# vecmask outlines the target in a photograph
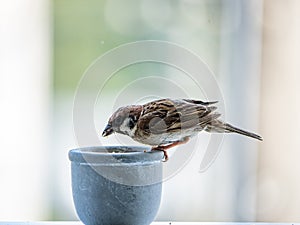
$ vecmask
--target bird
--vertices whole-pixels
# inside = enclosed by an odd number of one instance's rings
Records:
[[[158,150],[164,152],[164,161],[169,160],[167,150],[178,145],[187,143],[190,139],[196,135],[201,131],[223,133],[235,133],[243,135],[262,141],[262,137],[254,133],[243,130],[220,120],[221,114],[217,112],[217,107],[215,106],[218,101],[205,101],[189,99],[175,99],[165,98],[152,101],[142,105],[129,105],[118,108],[111,116],[102,134],[103,137],[107,137],[113,133],[117,133],[129,136],[134,140],[140,143],[151,146],[152,151]]]

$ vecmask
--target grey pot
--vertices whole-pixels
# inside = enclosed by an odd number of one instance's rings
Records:
[[[150,152],[149,148],[137,147],[104,146],[98,147],[89,147],[70,150],[69,155],[71,162],[72,186],[73,198],[77,214],[82,222],[87,225],[148,225],[154,220],[160,204],[162,185],[162,163],[163,153],[158,151]]]

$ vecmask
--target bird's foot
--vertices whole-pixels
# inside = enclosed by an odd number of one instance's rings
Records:
[[[155,151],[155,150],[159,151],[163,151],[164,155],[164,159],[163,162],[169,161],[168,160],[169,158],[167,153],[167,149],[174,147],[178,145],[187,143],[188,142],[190,138],[188,137],[183,138],[182,140],[174,142],[168,145],[159,146],[155,147],[152,147],[151,151]]]
[[[164,162],[168,161],[169,158],[165,148],[165,146],[159,146],[155,147],[152,147],[151,151],[163,151],[164,155],[163,163]]]

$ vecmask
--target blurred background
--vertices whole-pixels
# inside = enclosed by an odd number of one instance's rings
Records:
[[[300,222],[300,181],[299,176],[300,140],[298,136],[300,128],[300,1],[296,0],[150,0],[71,0],[19,0],[15,1],[1,0],[0,5],[0,101],[1,105],[0,128],[1,159],[0,168],[0,220],[76,220],[70,185],[70,164],[67,156],[68,150],[78,146],[74,135],[72,118],[73,102],[77,86],[85,71],[94,60],[106,52],[122,44],[142,40],[162,40],[172,42],[192,51],[205,61],[215,75],[223,95],[226,113],[226,120],[238,126],[261,134],[265,140],[261,143],[235,135],[225,135],[219,155],[213,165],[204,173],[199,173],[201,155],[210,135],[200,133],[199,148],[193,157],[182,170],[164,183],[162,204],[156,220],[163,221],[247,221]],[[106,87],[104,99],[108,102],[127,85],[144,76],[154,75],[173,82],[181,87],[189,87],[188,82],[178,70],[153,63],[145,63],[120,70]],[[134,101],[135,93],[143,93],[148,87],[150,95],[179,97],[180,93],[166,84],[142,86],[131,89],[127,102]],[[102,128],[113,109],[104,107],[97,118],[97,128]],[[106,143],[113,143],[107,138]]]

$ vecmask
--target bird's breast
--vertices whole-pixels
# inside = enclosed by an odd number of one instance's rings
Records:
[[[191,137],[195,136],[198,132],[196,132],[193,130],[187,130],[189,131],[170,133],[155,134],[151,133],[146,135],[136,135],[132,137],[135,141],[140,142],[140,143],[152,146],[156,146],[169,144],[177,141],[182,140],[186,137]]]

